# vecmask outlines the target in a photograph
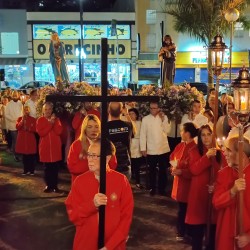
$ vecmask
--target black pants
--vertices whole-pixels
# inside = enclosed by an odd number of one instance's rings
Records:
[[[166,192],[167,182],[167,169],[169,165],[169,154],[167,153],[159,155],[147,155],[147,162],[149,166],[149,174],[150,190],[151,188],[154,192],[156,189],[156,180],[157,164],[159,168],[158,175],[158,189],[159,193],[163,193]]]
[[[186,213],[187,209],[187,203],[182,202],[178,202],[178,206],[177,223],[177,235],[181,237],[184,237],[187,233],[187,224],[185,222]]]
[[[140,184],[140,168],[142,164],[142,157],[138,158],[131,158],[131,169],[132,175],[135,179],[136,180],[136,184]]]
[[[29,173],[34,173],[35,167],[35,162],[36,154],[23,154],[22,160],[23,162],[23,167],[24,173],[31,172]]]
[[[203,238],[205,233],[206,227],[206,225],[202,224],[200,225],[189,225],[190,230],[192,239],[192,250],[202,250],[203,242]],[[210,226],[210,237],[205,249],[208,250],[215,250],[215,242],[216,224],[215,226],[214,224]]]
[[[45,182],[49,189],[56,189],[58,184],[58,162],[52,162],[48,163],[45,163],[44,178]]]

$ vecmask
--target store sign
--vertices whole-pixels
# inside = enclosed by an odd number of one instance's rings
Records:
[[[81,35],[81,26],[78,24],[72,24],[68,25],[60,24],[33,24],[33,39],[38,40],[50,40],[52,34],[56,32],[63,41],[65,39],[70,40],[76,40],[80,39]],[[121,24],[116,25],[117,36],[112,36],[112,29],[111,25],[105,25],[87,24],[83,26],[83,39],[98,40],[105,37],[109,39],[123,39],[130,40],[131,38],[130,25],[119,25]]]
[[[118,57],[121,59],[126,59],[131,58],[131,41],[129,40],[118,40],[118,45],[116,40],[109,40],[108,43],[108,58],[117,58],[117,54],[116,52],[118,47]],[[96,59],[100,58],[101,54],[101,45],[100,40],[83,40],[84,44],[83,46],[85,54],[87,59]],[[49,59],[49,47],[50,41],[48,40],[33,40],[34,59]],[[78,57],[76,54],[77,51],[79,51],[79,45],[77,40],[62,40],[60,41],[64,43],[65,49],[65,55],[67,59],[77,59]]]

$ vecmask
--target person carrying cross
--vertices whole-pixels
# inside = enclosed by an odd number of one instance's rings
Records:
[[[98,250],[98,210],[100,206],[105,205],[106,209],[105,232],[105,246],[100,249],[105,250],[126,250],[126,242],[128,238],[128,234],[132,218],[134,202],[130,185],[126,176],[110,169],[108,163],[110,160],[111,156],[115,155],[115,147],[110,141],[106,141],[105,145],[106,151],[106,184],[106,194],[99,193],[100,169],[100,156],[101,142],[99,138],[90,145],[87,156],[89,167],[89,171],[77,177],[74,182],[71,190],[65,202],[66,207],[69,219],[76,227],[76,231],[73,248],[75,250]]]

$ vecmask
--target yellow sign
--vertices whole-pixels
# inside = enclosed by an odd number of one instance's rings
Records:
[[[117,45],[117,41],[115,40],[108,40],[108,57],[109,59],[113,58],[117,58],[117,53],[116,55],[117,47],[118,47],[118,55],[120,59],[126,59],[131,58],[131,40],[118,40],[118,46]],[[83,48],[87,59],[96,59],[100,58],[101,54],[101,44],[100,40],[84,40]],[[33,40],[34,59],[49,59],[49,48],[50,40]],[[65,49],[65,55],[67,59],[77,59],[78,57],[76,54],[78,50],[79,47],[78,40],[62,40],[60,41],[64,43]]]

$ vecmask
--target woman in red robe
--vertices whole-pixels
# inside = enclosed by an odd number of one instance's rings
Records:
[[[238,149],[238,137],[234,138],[231,138],[227,144],[225,153],[228,166],[219,171],[217,180],[216,181],[213,199],[213,203],[217,211],[218,217],[216,235],[216,250],[233,250],[237,247],[243,250],[250,250],[250,179],[250,145],[248,140],[244,139],[243,154],[243,166],[245,166],[243,171],[244,175],[244,178],[239,178],[238,173],[239,156]],[[237,224],[238,192],[243,190],[243,234],[238,236]]]
[[[96,139],[100,136],[101,128],[101,126],[100,121],[98,117],[94,115],[87,115],[83,121],[81,127],[81,133],[79,137],[72,144],[69,151],[67,162],[68,168],[72,178],[72,183],[78,175],[82,174],[89,170],[88,165],[87,156],[87,152],[91,142]],[[111,169],[115,169],[117,165],[116,157],[112,155],[109,165]]]
[[[203,239],[205,230],[205,226],[208,220],[212,221],[211,222],[210,231],[210,237],[206,247],[210,250],[215,249],[215,232],[216,216],[215,211],[213,208],[209,219],[208,207],[212,206],[209,195],[210,196],[212,192],[212,188],[217,176],[218,171],[225,165],[225,160],[223,155],[221,151],[217,148],[213,147],[213,141],[212,130],[210,126],[207,124],[200,127],[198,135],[198,141],[197,146],[192,149],[190,153],[190,171],[192,176],[188,199],[188,203],[185,223],[189,224],[190,231],[192,238],[192,250],[201,250],[202,248]],[[213,171],[213,177],[211,181],[211,171]]]
[[[61,140],[60,136],[62,132],[62,126],[60,121],[53,112],[53,104],[49,102],[46,102],[43,107],[43,116],[39,117],[37,121],[37,132],[40,138],[39,143],[39,151],[40,161],[44,163],[45,167],[44,173],[44,177],[46,184],[46,188],[45,186],[44,192],[48,193],[53,192],[60,192],[57,186],[58,184],[58,171],[59,171],[58,167],[59,163],[62,159],[61,144]]]
[[[22,154],[23,168],[23,174],[21,175],[28,175],[26,174],[34,175],[35,165],[35,158],[37,150],[36,137],[35,139],[36,125],[36,120],[35,118],[30,116],[30,107],[25,105],[23,110],[24,114],[22,117],[19,117],[16,123],[16,127],[18,131],[18,132],[15,151],[19,154]]]
[[[170,163],[172,166],[172,175],[174,175],[174,178],[172,192],[172,198],[176,200],[178,203],[177,228],[177,233],[176,240],[184,240],[184,237],[187,232],[185,221],[187,206],[188,197],[191,180],[191,174],[189,168],[190,151],[196,144],[193,139],[198,135],[198,130],[193,123],[189,122],[184,124],[180,133],[181,133],[182,142],[177,145],[173,151],[170,156]]]
[[[133,208],[134,204],[133,197],[130,185],[127,179],[124,175],[112,170],[108,167],[108,163],[111,157],[115,152],[115,147],[111,142],[107,142],[106,147],[107,156],[106,157],[107,166],[106,181],[106,194],[99,193],[100,163],[100,140],[96,140],[89,146],[88,153],[89,171],[77,177],[72,185],[72,188],[65,202],[70,221],[76,226],[76,231],[73,248],[75,250],[98,250],[98,230],[99,206],[105,205],[105,246],[101,250],[125,250],[130,226],[132,220]]]

